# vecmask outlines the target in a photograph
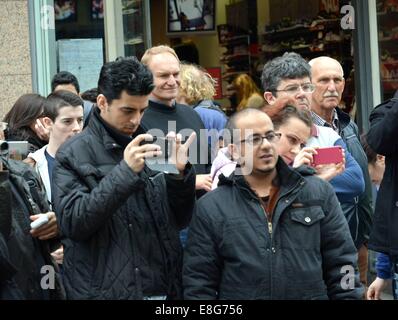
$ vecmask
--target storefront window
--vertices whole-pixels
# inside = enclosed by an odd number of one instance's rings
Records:
[[[147,34],[145,25],[147,12],[144,1],[140,0],[122,0],[123,32],[124,30],[124,44],[125,56],[136,56],[140,59],[146,50]]]
[[[57,71],[69,71],[77,77],[80,85],[81,92],[96,87],[100,70],[105,61],[104,16],[104,0],[54,0],[55,34],[57,45]]]
[[[398,89],[398,9],[398,4],[396,1],[386,0],[377,0],[378,33],[381,77],[382,101],[392,97]]]

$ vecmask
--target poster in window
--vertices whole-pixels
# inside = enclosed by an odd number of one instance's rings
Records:
[[[215,33],[215,14],[216,0],[167,0],[167,34],[170,35],[185,33]]]
[[[91,17],[93,20],[102,19],[104,18],[104,7],[103,0],[92,0],[91,3]]]
[[[77,17],[77,4],[76,0],[55,0],[54,3],[54,8],[55,20],[58,21],[75,21]]]

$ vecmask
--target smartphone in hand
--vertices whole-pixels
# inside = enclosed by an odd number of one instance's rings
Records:
[[[175,165],[168,160],[171,156],[171,142],[165,137],[153,136],[153,141],[143,141],[140,145],[147,144],[155,144],[159,146],[162,153],[160,156],[145,159],[146,164],[151,170],[155,171],[159,171],[167,173],[178,174],[179,172]]]
[[[341,163],[343,160],[343,156],[342,147],[340,146],[334,146],[332,147],[318,148],[316,149],[317,153],[313,155],[313,159],[312,166],[314,166],[326,164],[334,164]]]

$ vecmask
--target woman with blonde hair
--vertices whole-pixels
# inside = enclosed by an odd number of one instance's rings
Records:
[[[192,106],[199,115],[203,122],[205,127],[208,131],[208,136],[209,144],[211,143],[212,133],[216,131],[210,131],[215,129],[220,134],[222,129],[224,129],[227,119],[227,118],[223,111],[212,100],[215,93],[215,86],[216,82],[206,70],[199,66],[194,64],[182,63],[180,70],[180,84],[179,93],[177,99],[178,103],[184,104]],[[216,138],[218,141],[219,135],[218,134]]]
[[[232,85],[234,89],[236,95],[237,101],[237,112],[247,107],[249,98],[253,99],[253,96],[257,96],[260,98],[262,98],[261,92],[253,80],[249,75],[245,74],[240,74],[233,80]]]

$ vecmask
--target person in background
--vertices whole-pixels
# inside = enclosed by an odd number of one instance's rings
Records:
[[[0,155],[0,299],[23,299],[34,300],[65,299],[65,294],[60,280],[58,267],[49,253],[59,245],[57,238],[58,230],[54,212],[50,211],[45,193],[43,189],[39,178],[30,166],[22,162],[9,159],[6,150],[6,146],[2,144]],[[36,229],[31,229],[30,223],[46,215],[49,221]],[[46,275],[53,285],[43,279]]]
[[[18,99],[13,106],[5,116],[3,120],[4,122],[8,123],[8,128],[5,133],[6,140],[11,141],[28,141],[29,145],[29,151],[34,152],[48,143],[48,130],[46,130],[42,122],[43,112],[43,105],[45,98],[37,94],[25,94],[18,98]]]
[[[31,165],[41,177],[45,188],[48,200],[51,202],[52,196],[52,171],[55,159],[55,155],[61,145],[69,138],[81,132],[83,125],[83,101],[79,96],[69,91],[63,90],[59,90],[49,95],[44,102],[43,121],[44,126],[49,132],[49,143],[35,152],[29,154],[25,162]]]
[[[51,82],[51,89],[53,93],[59,90],[66,90],[71,92],[77,95],[80,95],[80,86],[77,77],[71,73],[67,71],[62,71],[54,75]],[[90,101],[83,98],[84,120],[84,127],[87,126],[93,106],[95,102]]]
[[[232,83],[232,87],[236,96],[237,104],[237,112],[247,107],[248,100],[254,96],[262,97],[261,92],[253,80],[249,75],[245,74],[241,74],[234,78]]]
[[[88,101],[94,104],[96,104],[97,100],[98,92],[98,88],[94,88],[90,89],[85,91],[86,92],[81,93],[81,98],[86,101]]]
[[[181,83],[178,95],[176,99],[177,103],[192,106],[194,110],[198,113],[202,120],[207,131],[208,137],[208,142],[211,148],[212,154],[211,159],[214,159],[219,149],[219,141],[223,130],[227,121],[227,117],[220,107],[214,103],[213,98],[215,94],[215,80],[202,67],[193,64],[181,63],[180,78]]]
[[[393,279],[393,296],[396,301],[398,296],[395,288],[398,288],[397,283],[398,279],[394,279],[393,266],[389,256],[384,253],[377,253],[376,260],[376,271],[377,275],[375,280],[370,285],[367,291],[367,300],[380,300],[382,291],[386,288],[389,279]],[[374,195],[373,198],[375,204],[377,197],[377,193],[380,187],[385,170],[385,156],[375,153],[367,142],[365,133],[360,136],[362,146],[367,156],[369,173],[373,186]]]
[[[344,72],[341,64],[337,60],[324,56],[315,58],[310,61],[312,82],[315,86],[315,90],[312,94],[311,109],[314,123],[321,127],[327,127],[333,129],[341,138],[344,142],[348,151],[359,165],[362,173],[365,186],[364,192],[349,202],[341,203],[343,211],[348,220],[353,238],[358,251],[358,263],[361,281],[366,287],[367,283],[368,259],[368,244],[372,223],[373,216],[372,203],[372,188],[368,170],[368,164],[366,155],[361,145],[357,126],[347,113],[341,110],[340,106],[345,86]]]
[[[149,105],[142,118],[142,124],[147,130],[158,129],[165,133],[169,131],[169,126],[175,126],[176,133],[180,133],[183,129],[185,137],[192,132],[196,132],[196,150],[191,150],[189,155],[196,155],[196,159],[190,158],[196,173],[196,185],[197,195],[200,196],[211,189],[210,168],[210,152],[206,137],[202,137],[201,130],[205,129],[203,122],[197,112],[187,107],[176,102],[181,82],[180,77],[180,61],[174,50],[165,44],[147,49],[141,60],[142,63],[147,66],[154,76],[154,81],[155,89],[150,93]]]

